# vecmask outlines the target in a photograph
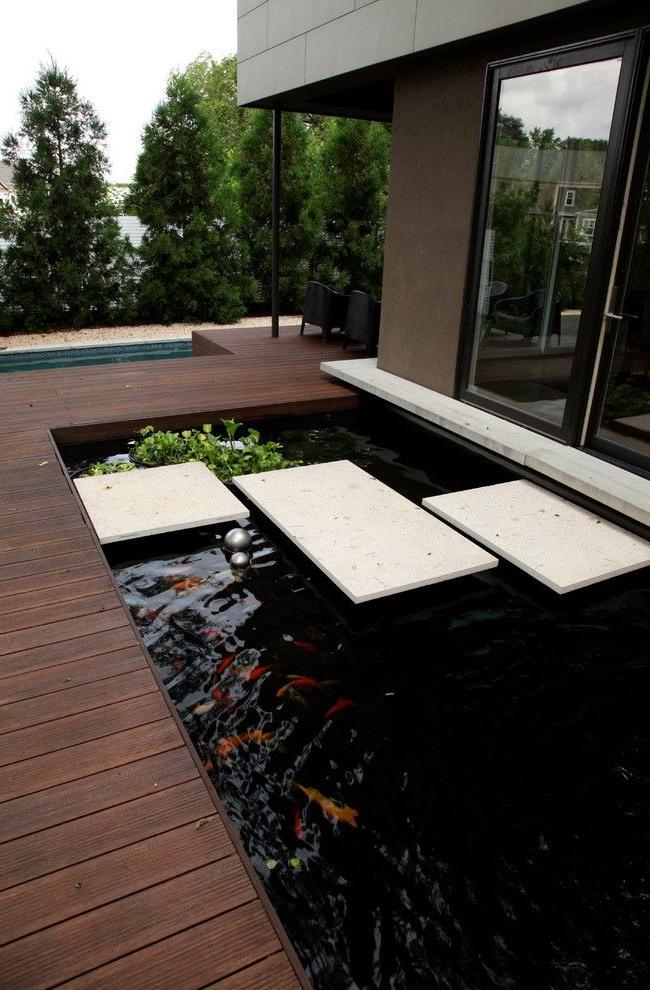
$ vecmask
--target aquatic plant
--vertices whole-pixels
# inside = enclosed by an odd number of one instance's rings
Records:
[[[136,464],[128,462],[120,462],[116,463],[104,462],[93,462],[79,477],[91,477],[100,476],[117,473],[122,473],[136,469]]]
[[[195,461],[203,462],[221,481],[230,482],[233,476],[281,469],[301,465],[300,461],[286,459],[283,455],[281,445],[274,441],[261,442],[259,431],[251,428],[239,439],[235,438],[243,424],[227,419],[222,419],[225,437],[215,433],[211,424],[204,424],[201,429],[189,429],[178,432],[170,431],[155,431],[152,426],[146,426],[138,432],[139,441],[131,452],[132,462],[149,466],[157,466]]]

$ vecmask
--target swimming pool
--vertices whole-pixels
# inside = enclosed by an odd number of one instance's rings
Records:
[[[235,576],[222,549],[226,525],[113,545],[108,551],[119,585],[170,695],[317,990],[494,990],[585,990],[650,986],[650,955],[645,934],[650,924],[648,839],[650,827],[650,749],[647,731],[649,572],[638,572],[564,597],[556,595],[503,561],[498,569],[376,603],[354,607],[255,509],[246,525],[253,537],[253,567]],[[261,425],[263,436],[280,439],[288,457],[308,461],[350,459],[418,504],[423,495],[509,480],[510,472],[375,407],[367,413]],[[94,450],[91,458],[128,449],[112,440]],[[83,450],[68,450],[68,463],[78,468]]]
[[[165,341],[142,341],[126,344],[96,345],[82,345],[74,347],[25,349],[0,354],[0,373],[45,370],[66,367],[74,367],[100,364],[187,357],[192,356],[192,344],[190,340],[167,340]]]

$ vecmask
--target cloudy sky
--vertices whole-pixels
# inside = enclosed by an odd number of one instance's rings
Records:
[[[620,66],[619,58],[505,80],[501,88],[500,111],[523,119],[526,131],[538,126],[544,128],[553,127],[558,137],[586,137],[595,139],[608,138]]]
[[[51,56],[77,79],[81,95],[91,101],[109,129],[108,152],[111,163],[110,178],[115,181],[127,181],[131,178],[139,150],[141,132],[155,105],[161,99],[169,72],[181,68],[203,52],[219,57],[236,51],[236,0],[184,0],[180,3],[167,0],[113,0],[109,5],[90,0],[15,0],[5,4],[2,16],[2,38],[0,64],[0,137],[17,128],[19,121],[18,93],[30,84],[40,64]]]

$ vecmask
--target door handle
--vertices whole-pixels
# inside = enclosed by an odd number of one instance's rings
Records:
[[[634,319],[634,320],[638,319],[638,316],[631,314],[618,314],[607,312],[604,314],[606,318],[619,322],[626,320]]]

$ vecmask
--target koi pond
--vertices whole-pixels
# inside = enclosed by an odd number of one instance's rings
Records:
[[[643,571],[561,598],[504,562],[492,571],[364,606],[353,606],[254,509],[246,525],[254,539],[252,567],[234,575],[222,548],[226,525],[108,547],[115,575],[163,680],[317,990],[446,988],[450,990],[648,987],[650,983],[650,732],[648,728],[650,575]],[[415,501],[428,494],[508,480],[515,475],[390,413],[374,408],[352,416],[259,425],[264,435],[281,440],[287,457],[311,462],[347,457]],[[69,465],[125,452],[127,447],[113,444],[66,451]]]

